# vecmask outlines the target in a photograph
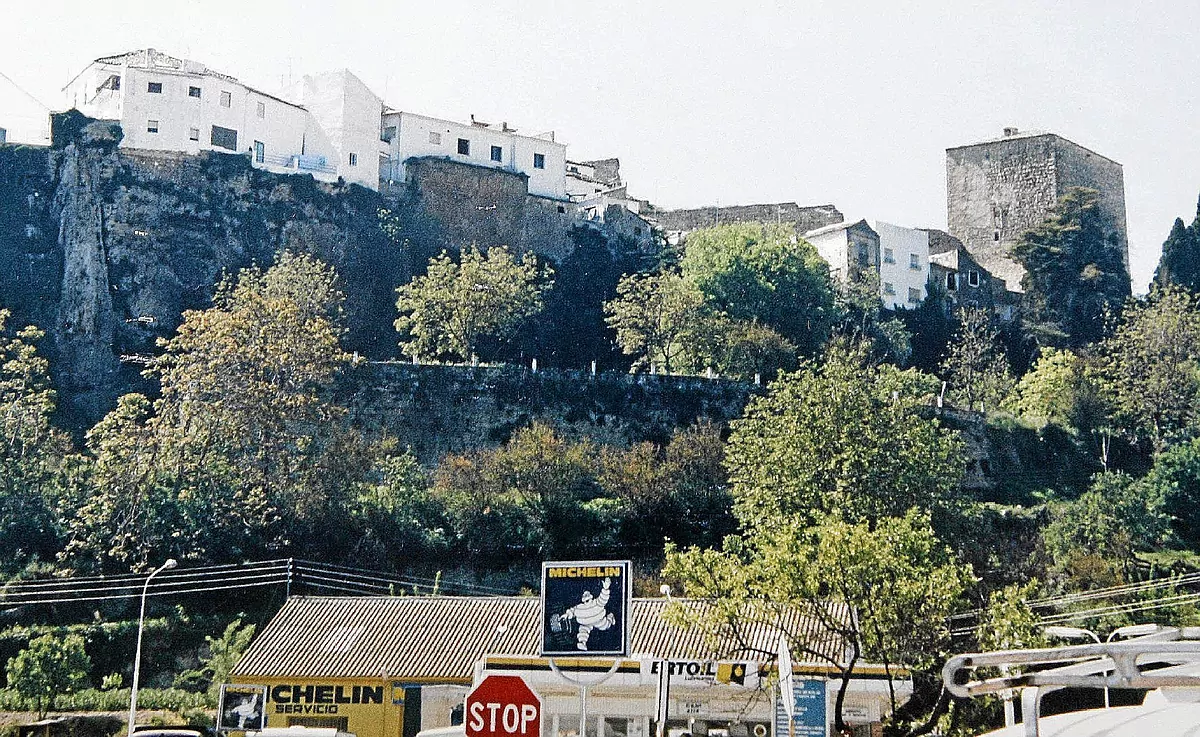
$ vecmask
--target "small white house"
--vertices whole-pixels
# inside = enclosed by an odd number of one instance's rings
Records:
[[[924,230],[904,227],[878,221],[873,226],[879,237],[880,259],[879,269],[881,296],[884,306],[889,309],[917,307],[925,298],[930,270],[930,257],[929,234]]]
[[[124,133],[122,147],[192,153],[211,151],[248,154],[256,166],[279,172],[304,172],[328,181],[338,177],[337,152],[330,139],[304,107],[242,84],[234,77],[211,70],[199,62],[172,57],[150,48],[96,59],[63,88],[66,105],[94,118],[119,121]]]
[[[864,219],[851,223],[843,222],[833,224],[807,232],[803,238],[814,246],[823,259],[830,265],[830,273],[839,281],[844,282],[862,273],[878,271],[880,254],[880,238]]]
[[[0,73],[0,143],[49,145],[49,109],[22,89],[4,74]]]
[[[405,161],[415,157],[434,157],[527,175],[529,194],[559,200],[567,199],[565,181],[566,145],[555,141],[553,132],[525,136],[503,122],[499,126],[475,121],[465,124],[409,112],[389,110],[382,115],[382,139],[387,143],[388,163],[379,178],[386,183],[396,184],[406,180]]]

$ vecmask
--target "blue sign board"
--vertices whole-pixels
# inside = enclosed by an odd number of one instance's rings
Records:
[[[790,731],[783,701],[777,695],[775,714],[775,737],[828,737],[826,681],[814,679],[795,679],[794,684],[794,712]]]

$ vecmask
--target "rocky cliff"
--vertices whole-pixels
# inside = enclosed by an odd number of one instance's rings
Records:
[[[157,338],[172,335],[184,310],[208,307],[214,284],[222,274],[256,263],[269,264],[281,248],[312,252],[338,269],[347,298],[348,348],[376,358],[394,354],[394,289],[411,275],[412,264],[403,249],[380,230],[377,213],[384,204],[378,194],[354,185],[320,185],[307,176],[279,176],[253,169],[245,156],[214,154],[191,156],[119,150],[120,127],[70,114],[57,120],[52,148],[0,147],[0,304],[14,311],[17,324],[35,323],[46,331],[64,422],[77,429],[89,426],[111,407],[116,395],[141,386],[140,371]]]

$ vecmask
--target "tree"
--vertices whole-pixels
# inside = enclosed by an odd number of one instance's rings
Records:
[[[667,373],[671,373],[674,366],[681,358],[689,337],[697,328],[702,318],[703,294],[677,273],[667,271],[656,275],[636,274],[621,278],[617,286],[617,297],[605,304],[606,322],[616,333],[617,342],[626,354],[635,356],[634,368],[659,366]]]
[[[84,648],[83,638],[78,635],[68,635],[61,639],[53,635],[47,634],[31,640],[25,649],[7,661],[6,668],[9,686],[24,698],[34,702],[39,719],[44,718],[47,712],[53,710],[58,695],[75,692],[87,685],[87,676],[92,664]]]
[[[251,641],[255,632],[255,625],[251,624],[243,625],[240,619],[236,619],[227,625],[219,638],[205,637],[207,655],[201,658],[200,669],[184,671],[175,678],[175,687],[205,688],[211,697],[217,697],[220,691],[220,686],[228,681],[233,668],[241,658]]]
[[[1136,551],[1151,549],[1163,542],[1169,530],[1165,494],[1160,485],[1143,483],[1119,473],[1103,473],[1096,477],[1090,489],[1073,501],[1052,506],[1052,518],[1043,533],[1043,541],[1056,569],[1071,578],[1079,588],[1114,585],[1125,582]]]
[[[1154,453],[1162,453],[1170,435],[1194,424],[1200,412],[1200,298],[1179,288],[1156,289],[1146,300],[1130,300],[1112,334],[1101,345],[1107,389],[1116,408],[1117,421],[1133,436],[1143,433],[1150,437]]]
[[[708,606],[700,609],[676,607],[669,616],[682,625],[698,626],[711,633],[724,633],[743,643],[750,629],[779,626],[781,609],[796,608],[822,629],[822,634],[786,632],[791,648],[808,660],[826,663],[838,674],[840,682],[834,708],[835,729],[846,730],[842,709],[853,669],[860,659],[869,659],[891,668],[900,664],[929,669],[949,644],[948,617],[971,578],[969,569],[955,562],[949,550],[937,540],[927,517],[912,509],[899,517],[883,517],[874,523],[845,521],[836,515],[822,516],[812,525],[808,518],[790,514],[745,529],[741,535],[727,538],[721,550],[668,548],[663,577],[680,583],[688,596],[703,600]],[[828,637],[839,638],[831,647]]]
[[[1123,245],[1112,224],[1106,221],[1099,204],[1099,194],[1095,189],[1070,188],[1059,200],[1051,214],[1038,226],[1024,233],[1012,247],[1012,254],[1024,267],[1022,310],[1027,322],[1041,344],[1080,347],[1096,341],[1104,334],[1106,313],[1116,311],[1132,291]]]
[[[681,266],[683,277],[701,291],[708,307],[734,319],[759,323],[776,331],[804,355],[815,355],[827,340],[834,317],[834,291],[828,267],[812,245],[796,237],[791,227],[753,223],[739,223],[694,231],[688,234]]]
[[[701,309],[683,335],[680,363],[688,371],[699,373],[711,368],[723,376],[749,381],[756,377],[769,380],[782,370],[795,369],[797,362],[796,347],[774,329],[755,321],[737,320],[723,314]]]
[[[948,377],[953,401],[972,410],[978,405],[980,411],[999,406],[1011,389],[1013,382],[1003,350],[998,341],[998,333],[992,326],[992,317],[987,309],[967,306],[960,311],[960,326],[948,348],[948,354],[942,365],[943,370]]]
[[[549,269],[540,267],[531,253],[516,261],[505,246],[492,247],[483,252],[471,245],[461,252],[459,263],[455,263],[446,252],[430,260],[425,274],[398,289],[397,307],[401,314],[395,324],[397,330],[409,336],[399,344],[406,355],[439,357],[448,356],[468,361],[475,353],[482,337],[504,338],[509,336],[521,322],[542,309],[544,292],[549,288]]]
[[[600,517],[589,504],[600,496],[596,480],[596,449],[589,441],[573,442],[563,438],[550,426],[537,422],[517,432],[502,448],[444,457],[434,475],[433,496],[444,505],[459,545],[469,553],[493,565],[527,556],[553,557],[581,553],[610,542],[613,520]]]
[[[52,427],[50,419],[55,407],[55,393],[51,386],[48,361],[37,352],[37,344],[45,335],[37,328],[30,326],[18,331],[9,330],[7,324],[10,314],[0,308],[0,548],[8,552],[0,569],[12,573],[34,560],[52,558],[58,548],[58,528],[54,508],[64,495],[73,468],[78,465],[71,457],[69,438]]]
[[[88,434],[89,449],[95,458],[92,487],[68,522],[69,538],[61,559],[75,567],[126,570],[168,557],[199,562],[222,562],[259,556],[301,540],[311,554],[323,556],[344,537],[330,533],[329,520],[342,518],[346,492],[365,470],[364,446],[345,424],[345,412],[328,398],[334,377],[351,359],[339,346],[341,299],[333,270],[314,258],[284,252],[270,269],[249,268],[219,284],[212,309],[186,312],[183,323],[150,368],[161,381],[161,398],[151,404],[145,397],[129,395]]]
[[[959,507],[959,481],[963,472],[962,445],[956,434],[922,411],[938,388],[936,379],[915,371],[869,364],[861,351],[833,347],[823,363],[808,363],[792,374],[785,374],[772,384],[768,396],[752,399],[742,418],[734,422],[726,458],[737,516],[745,526],[760,527],[781,516],[839,512],[851,523],[900,515],[914,507],[934,512],[935,520]]]
[[[1160,261],[1155,273],[1153,284],[1159,287],[1178,286],[1195,293],[1200,291],[1200,202],[1198,202],[1196,216],[1190,226],[1186,226],[1182,218],[1177,218],[1163,246]]]

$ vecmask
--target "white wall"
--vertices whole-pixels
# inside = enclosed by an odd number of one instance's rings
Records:
[[[819,254],[830,266],[830,272],[837,280],[843,281],[847,278],[849,263],[849,253],[847,232],[845,228],[838,228],[827,232],[806,234],[804,238],[817,249]]]
[[[893,225],[882,221],[873,223],[873,228],[880,236],[880,279],[881,297],[885,307],[892,309],[897,307],[912,308],[926,297],[926,289],[929,272],[929,244],[928,233],[922,230]],[[915,302],[910,299],[910,289],[915,289],[920,296]],[[887,292],[887,284],[893,285],[892,293]],[[914,256],[917,267],[913,268]],[[892,259],[889,263],[889,248]]]
[[[286,96],[302,105],[309,111],[335,151],[330,163],[336,165],[338,175],[346,180],[373,189],[378,189],[380,176],[380,154],[387,148],[380,140],[380,122],[383,109],[382,101],[358,78],[346,69],[318,75],[307,75],[289,89]],[[355,163],[351,163],[352,153]]]
[[[30,97],[7,80],[0,76],[0,128],[5,129],[5,142],[10,143],[49,145],[49,109],[36,100]]]
[[[396,128],[389,149],[391,167],[383,176],[398,182],[405,180],[404,159],[421,156],[442,157],[461,162],[525,174],[529,177],[529,194],[566,200],[565,177],[566,146],[546,139],[530,137],[485,127],[458,123],[405,112],[393,112],[383,115],[383,129]],[[469,141],[469,153],[460,155],[458,148],[459,138]],[[534,153],[544,155],[544,169],[534,169]],[[492,146],[500,148],[499,162],[491,158]]]

